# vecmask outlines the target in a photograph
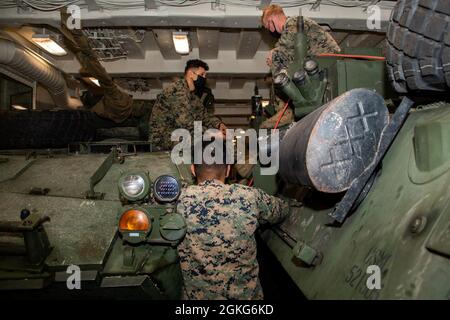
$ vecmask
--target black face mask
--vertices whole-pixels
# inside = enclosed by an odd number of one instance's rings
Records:
[[[278,39],[281,37],[281,34],[276,31],[269,31],[272,36]]]
[[[206,78],[202,76],[198,75],[197,80],[194,81],[195,91],[197,95],[202,94],[206,84]]]

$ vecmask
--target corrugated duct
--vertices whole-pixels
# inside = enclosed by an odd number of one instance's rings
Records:
[[[29,52],[26,51],[18,45],[11,41],[0,37],[0,64],[5,65],[14,71],[36,81],[46,88],[52,96],[55,103],[58,107],[64,108],[75,109],[81,106],[81,102],[79,99],[71,97],[69,94],[66,82],[60,71],[50,64]]]

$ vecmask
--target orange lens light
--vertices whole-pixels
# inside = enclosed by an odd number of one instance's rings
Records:
[[[133,210],[126,211],[121,217],[119,223],[119,229],[127,231],[146,231],[150,229],[150,222],[146,214],[139,210],[131,209]]]

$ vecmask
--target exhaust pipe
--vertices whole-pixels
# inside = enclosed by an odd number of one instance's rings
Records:
[[[80,100],[76,98],[72,98],[69,94],[66,82],[60,71],[38,57],[33,55],[9,40],[0,38],[0,64],[6,65],[7,67],[36,81],[45,87],[52,96],[55,103],[58,107],[73,109],[79,108],[82,104]]]

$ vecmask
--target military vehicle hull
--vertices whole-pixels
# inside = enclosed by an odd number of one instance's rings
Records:
[[[263,232],[263,238],[291,277],[306,296],[312,299],[450,299],[450,155],[449,151],[450,129],[450,104],[442,102],[420,107],[411,112],[383,160],[367,196],[342,224],[336,224],[330,215],[342,198],[321,193],[314,193],[291,208],[293,214],[278,227]],[[373,273],[371,265],[379,268],[381,285],[379,289],[370,286]],[[306,254],[294,249],[300,245],[309,250]]]
[[[159,236],[152,236],[153,242],[134,245],[127,244],[118,231],[119,219],[122,213],[134,205],[120,201],[117,182],[125,172],[146,171],[152,181],[162,174],[172,175],[183,183],[190,183],[190,176],[184,168],[173,165],[168,153],[138,153],[125,155],[122,161],[104,166],[110,157],[106,154],[59,154],[35,155],[29,159],[24,155],[17,155],[17,151],[12,154],[2,155],[0,179],[0,220],[3,224],[20,221],[21,210],[27,209],[34,215],[50,217],[49,221],[43,224],[50,246],[50,252],[44,255],[42,261],[29,262],[23,234],[12,233],[3,226],[0,241],[0,294],[37,297],[93,297],[175,299],[180,297],[182,281],[175,244]],[[174,212],[173,204],[160,204],[147,200],[141,205],[155,217],[152,234],[162,228],[157,219]],[[81,271],[81,290],[69,290],[67,285],[73,272],[69,266],[78,266]],[[104,177],[95,185],[95,197],[86,197],[91,188],[90,179],[103,166]]]

